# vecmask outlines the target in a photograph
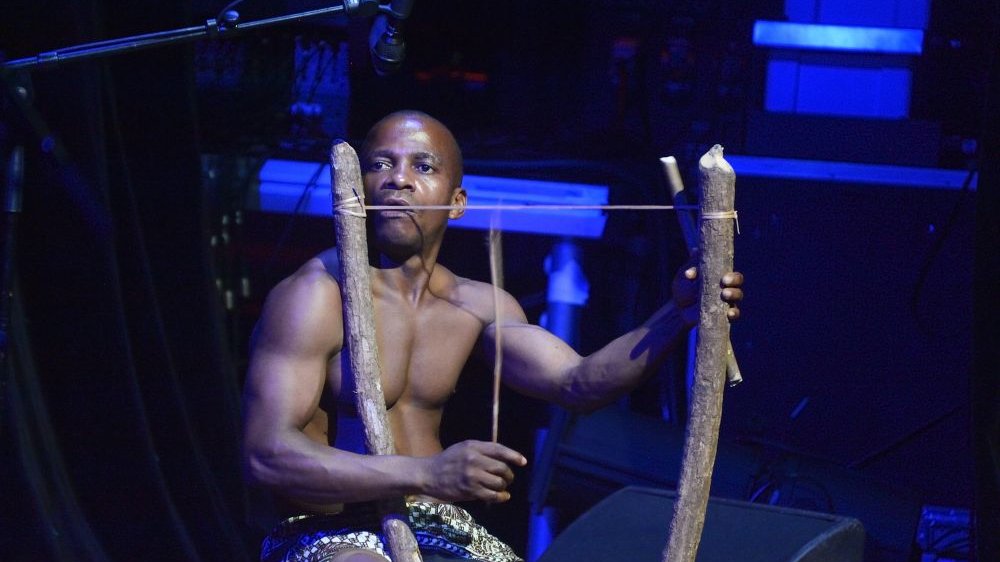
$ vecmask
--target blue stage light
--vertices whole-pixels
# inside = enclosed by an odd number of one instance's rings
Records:
[[[960,190],[968,178],[969,171],[960,170],[842,162],[736,155],[726,155],[727,159],[739,176],[797,180],[808,182],[826,182],[860,184],[872,186]],[[975,191],[978,185],[975,176],[970,182],[968,189]]]
[[[329,165],[311,162],[270,159],[265,162],[259,173],[259,209],[266,212],[295,213],[332,217],[331,185]],[[463,181],[470,205],[608,205],[608,186],[473,175],[466,174]],[[590,209],[572,210],[529,210],[501,213],[500,226],[504,231],[587,238],[601,238],[607,217],[603,211]],[[450,228],[489,229],[492,210],[467,210],[463,217],[450,222]]]
[[[755,45],[767,47],[850,52],[858,52],[909,55],[918,55],[922,53],[923,30],[913,29],[814,24],[757,20],[754,25],[753,40]]]

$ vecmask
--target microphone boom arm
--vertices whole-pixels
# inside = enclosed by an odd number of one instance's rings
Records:
[[[341,5],[257,20],[242,23],[238,22],[238,14],[232,12],[236,17],[221,22],[213,18],[206,21],[204,25],[150,33],[82,44],[58,50],[40,53],[36,56],[12,60],[2,65],[2,70],[30,69],[54,66],[61,63],[106,56],[143,49],[191,41],[206,37],[234,36],[241,32],[262,28],[278,24],[344,13],[351,17],[366,17],[380,12],[390,15],[396,15],[390,5],[382,5],[376,0],[343,0]]]

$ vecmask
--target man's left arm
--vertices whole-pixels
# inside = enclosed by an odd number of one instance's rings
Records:
[[[589,356],[581,356],[559,338],[540,327],[528,324],[521,309],[511,297],[505,296],[500,327],[503,342],[502,375],[507,385],[527,395],[551,401],[573,411],[591,411],[614,401],[635,387],[658,368],[677,346],[690,327],[697,322],[697,291],[694,268],[686,268],[674,282],[674,298],[661,308],[640,326],[617,338]],[[729,272],[720,283],[720,297],[731,305],[729,316],[733,320],[739,316],[738,302],[742,299],[742,274]],[[487,354],[492,360],[496,330],[495,323],[487,327],[484,336]]]

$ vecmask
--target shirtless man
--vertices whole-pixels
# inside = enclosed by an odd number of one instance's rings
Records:
[[[455,389],[460,372],[478,344],[491,355],[496,324],[503,330],[503,381],[513,389],[576,411],[588,411],[609,404],[654,372],[697,318],[695,271],[689,268],[674,281],[674,299],[642,325],[585,358],[544,329],[529,324],[516,299],[502,292],[499,319],[495,318],[491,285],[458,277],[436,261],[448,220],[462,216],[462,210],[426,211],[407,210],[410,205],[465,205],[461,152],[446,126],[425,114],[410,111],[391,114],[371,128],[360,153],[366,201],[373,205],[399,205],[399,210],[371,213],[371,276],[378,350],[382,364],[382,384],[397,453],[393,456],[366,456],[349,374],[342,371],[343,325],[335,252],[326,251],[272,289],[255,333],[245,390],[244,463],[247,481],[270,490],[307,516],[285,520],[265,542],[262,560],[316,560],[385,562],[377,539],[346,516],[355,503],[402,496],[444,518],[434,510],[442,504],[472,500],[505,502],[515,469],[528,463],[522,454],[500,444],[470,440],[444,448],[438,439],[443,407]],[[505,561],[518,559],[486,533],[485,548],[441,548],[455,557]],[[720,296],[731,304],[730,319],[738,318],[742,276],[732,272],[721,279]]]

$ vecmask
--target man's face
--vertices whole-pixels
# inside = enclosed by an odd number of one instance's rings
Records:
[[[366,200],[371,206],[398,205],[401,210],[375,211],[372,218],[375,233],[380,249],[394,253],[414,253],[441,239],[449,217],[461,216],[461,211],[412,211],[405,208],[412,205],[460,205],[465,203],[465,191],[458,186],[459,155],[449,132],[439,123],[416,116],[405,115],[391,117],[379,123],[367,139],[361,162]]]

